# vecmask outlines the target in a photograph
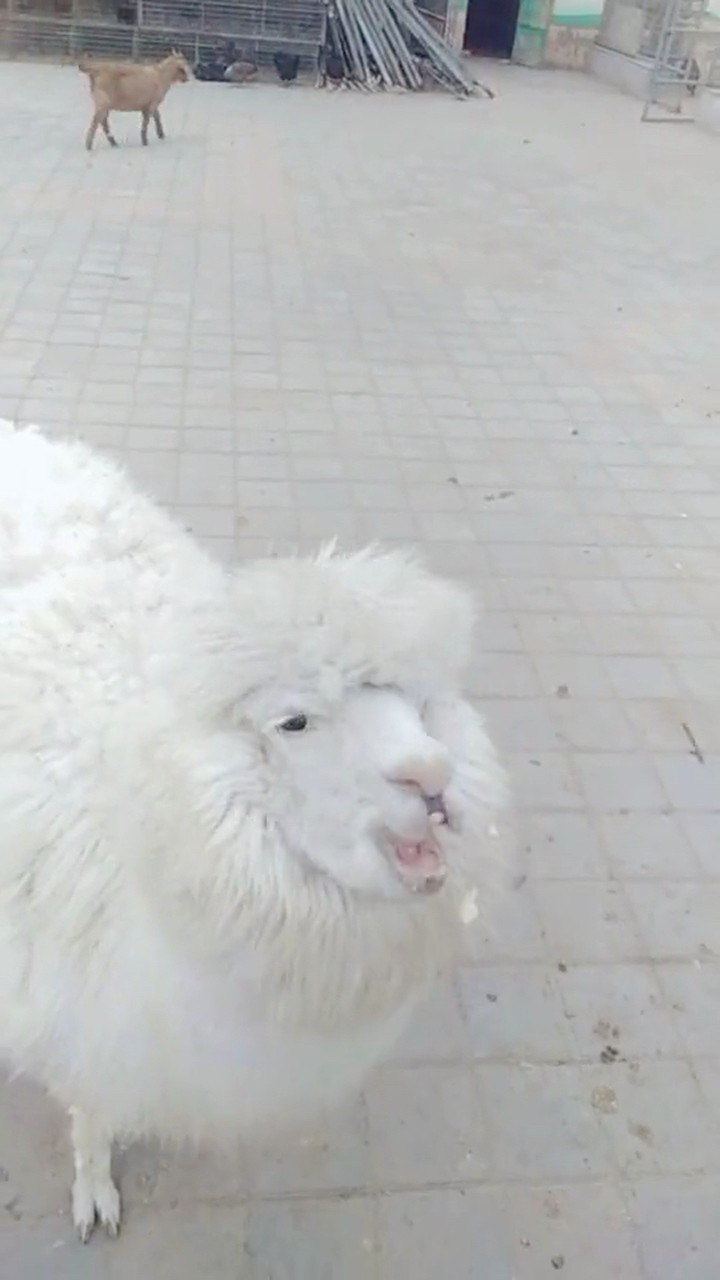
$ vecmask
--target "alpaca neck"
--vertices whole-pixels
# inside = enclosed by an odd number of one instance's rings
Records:
[[[437,898],[413,900],[381,900],[349,892],[324,875],[306,871],[279,842],[277,831],[269,831],[267,820],[257,816],[251,832],[246,821],[241,844],[231,836],[223,848],[215,841],[207,876],[193,886],[190,897],[185,893],[173,895],[178,938],[194,937],[200,955],[215,967],[220,960],[230,978],[251,956],[259,1010],[279,1022],[317,1030],[330,1030],[385,1016],[418,998],[451,956],[458,939],[459,886],[451,879]],[[242,862],[238,865],[238,848],[242,848]],[[194,864],[203,866],[202,856]]]

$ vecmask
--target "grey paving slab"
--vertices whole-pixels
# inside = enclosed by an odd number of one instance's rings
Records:
[[[321,93],[189,84],[167,100],[168,143],[140,149],[133,119],[117,121],[121,149],[83,152],[87,88],[74,69],[0,63],[0,413],[80,436],[125,460],[135,477],[222,558],[313,546],[326,537],[419,544],[436,569],[466,578],[480,593],[486,610],[472,682],[514,779],[514,830],[524,875],[480,937],[476,961],[434,994],[389,1063],[328,1127],[279,1148],[213,1155],[134,1147],[117,1155],[128,1220],[120,1240],[78,1248],[69,1229],[67,1137],[62,1118],[31,1084],[7,1083],[0,1094],[0,1272],[17,1280],[197,1280],[433,1280],[442,1273],[454,1280],[714,1280],[718,1272],[720,804],[720,427],[717,140],[698,131],[642,127],[635,104],[583,78],[494,67],[484,72],[502,90],[496,103]]]

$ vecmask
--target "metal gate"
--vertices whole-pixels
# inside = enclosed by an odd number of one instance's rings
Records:
[[[303,66],[315,65],[325,35],[326,0],[0,0],[0,53],[6,56],[49,57],[60,60],[77,58],[82,52],[115,57],[152,58],[161,56],[172,47],[181,49],[192,63],[223,41],[232,41],[261,62],[269,61],[278,48],[299,54]]]
[[[708,0],[647,0],[645,5],[646,21],[640,53],[653,59],[642,117],[647,122],[667,121],[690,122],[694,119],[693,108],[698,92],[720,87],[720,29],[708,26]]]

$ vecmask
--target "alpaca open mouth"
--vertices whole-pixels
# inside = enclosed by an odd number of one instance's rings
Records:
[[[413,892],[428,894],[436,892],[442,887],[447,875],[447,866],[444,855],[435,833],[442,827],[451,827],[450,817],[442,795],[430,795],[424,797],[428,821],[431,829],[431,837],[418,840],[406,840],[393,835],[388,836],[391,862],[402,884]]]
[[[411,841],[392,838],[390,842],[391,859],[396,873],[403,884],[413,892],[427,894],[436,892],[443,886],[447,873],[447,866],[442,852],[437,843],[431,840]]]

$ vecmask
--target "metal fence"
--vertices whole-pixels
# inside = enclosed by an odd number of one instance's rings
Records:
[[[239,49],[254,55],[259,63],[270,60],[273,53],[280,49],[300,55],[302,66],[314,65],[325,36],[326,0],[0,0],[0,55],[73,59],[84,53],[141,59],[160,57],[171,48],[180,48],[193,63],[224,41],[233,41]]]
[[[643,121],[691,121],[694,117],[693,108],[699,92],[720,89],[720,28],[708,18],[708,0],[645,0],[646,20],[640,54],[653,60],[642,117]]]
[[[688,121],[694,119],[695,109],[705,91],[720,91],[720,22],[708,13],[708,0],[606,0],[597,42],[600,46],[629,58],[645,71],[643,120]]]

